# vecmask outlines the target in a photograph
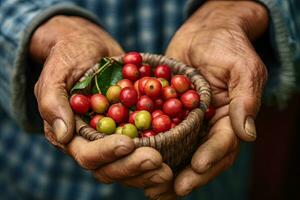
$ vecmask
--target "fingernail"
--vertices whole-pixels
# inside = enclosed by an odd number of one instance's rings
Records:
[[[143,161],[140,165],[140,166],[142,170],[150,170],[155,168],[156,166],[156,164],[150,160],[147,160]]]
[[[126,155],[130,152],[131,152],[130,148],[126,146],[122,145],[123,146],[118,146],[115,150],[115,155],[119,157],[122,156]]]
[[[245,124],[245,127],[246,133],[252,137],[256,137],[256,131],[254,119],[251,117],[247,117]]]
[[[57,142],[62,143],[65,136],[66,136],[67,132],[67,127],[65,123],[62,119],[56,119],[53,124],[52,129],[53,127],[53,131],[56,137]]]
[[[162,178],[159,174],[155,174],[148,179],[153,183],[162,183],[166,181],[166,180]]]

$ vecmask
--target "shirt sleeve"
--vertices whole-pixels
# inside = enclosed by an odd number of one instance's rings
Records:
[[[264,101],[270,104],[277,105],[281,107],[285,106],[290,96],[296,85],[295,58],[295,44],[294,40],[295,34],[293,31],[295,26],[295,16],[292,15],[290,8],[291,4],[291,0],[257,0],[256,2],[263,4],[268,9],[270,20],[269,28],[266,34],[254,42],[254,46],[268,68],[269,78],[264,94]],[[206,1],[204,0],[189,0],[186,7],[186,16],[190,15]]]
[[[86,10],[75,5],[79,2],[56,0],[50,0],[46,1],[34,0],[0,0],[0,74],[0,104],[10,117],[14,118],[23,129],[30,132],[40,131],[42,126],[41,120],[38,112],[33,93],[33,87],[38,77],[42,67],[34,65],[30,60],[28,53],[28,48],[31,36],[36,28],[48,19],[53,16],[61,14],[66,15],[80,16],[88,19],[96,23],[98,22],[97,18]]]

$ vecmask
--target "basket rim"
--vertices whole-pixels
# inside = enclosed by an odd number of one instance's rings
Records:
[[[204,101],[200,98],[200,106],[190,111],[187,117],[173,128],[167,131],[158,133],[154,136],[146,137],[148,138],[142,137],[132,138],[136,145],[139,144],[143,144],[146,142],[145,139],[150,140],[155,137],[155,141],[160,138],[163,133],[167,137],[172,136],[172,131],[179,131],[180,127],[185,123],[193,123],[187,119],[190,119],[192,115],[194,116],[198,116],[200,124],[204,123],[203,122],[203,118],[204,114],[210,103],[211,99],[211,92],[209,84],[205,79],[200,73],[199,71],[194,68],[187,65],[180,61],[173,59],[175,58],[170,58],[163,55],[150,53],[140,53],[143,58],[143,62],[148,63],[147,60],[151,58],[158,60],[159,64],[168,64],[171,68],[175,67],[171,65],[177,65],[184,69],[184,71],[189,71],[189,73],[185,74],[191,81],[194,85],[197,80],[192,81],[192,78],[196,76],[202,79],[204,86],[199,86],[199,89],[195,89],[200,95],[201,98],[204,92],[206,97]],[[99,132],[91,127],[86,122],[82,120],[81,115],[75,114],[75,120],[79,122],[82,126],[78,127],[76,122],[76,132],[79,134],[83,128],[89,128],[94,130],[93,134],[100,134],[96,139],[106,137],[114,134],[106,134]],[[83,81],[86,77],[95,71],[98,67],[98,63],[87,70],[83,76],[78,81]],[[124,55],[116,56],[110,57],[119,61],[120,61]],[[203,90],[200,89],[206,86],[207,88]],[[180,72],[175,74],[181,74]],[[145,60],[145,58],[149,58]]]

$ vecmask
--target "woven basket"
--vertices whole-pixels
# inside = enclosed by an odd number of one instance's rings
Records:
[[[189,113],[185,120],[183,120],[180,124],[166,132],[160,133],[155,136],[144,138],[134,138],[133,140],[136,148],[141,147],[151,147],[157,149],[161,154],[165,163],[172,167],[175,170],[182,167],[188,162],[201,141],[201,139],[205,134],[203,122],[204,114],[210,103],[211,94],[209,85],[199,73],[197,70],[175,60],[159,55],[144,53],[142,53],[143,61],[151,66],[156,66],[160,64],[166,64],[172,68],[173,74],[183,74],[190,78],[191,82],[195,85],[195,88],[200,95],[201,99],[200,106]],[[105,137],[110,136],[102,133],[101,133],[92,128],[87,124],[78,116],[75,116],[76,122],[76,132],[80,135],[89,140],[96,140]],[[98,69],[98,65],[96,65],[88,70],[84,76],[82,77],[80,81],[84,80],[85,77],[93,73]],[[116,60],[121,61],[123,57],[115,57]]]

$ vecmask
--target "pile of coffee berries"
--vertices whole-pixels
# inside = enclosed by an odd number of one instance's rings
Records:
[[[132,138],[139,137],[148,137],[153,136],[161,132],[165,132],[179,124],[188,115],[189,111],[198,107],[200,103],[200,96],[195,90],[190,80],[185,75],[176,75],[172,76],[172,71],[170,67],[164,64],[159,65],[154,67],[144,63],[140,54],[136,52],[129,52],[123,57],[122,80],[118,81],[116,85],[110,86],[105,94],[95,94],[91,95],[75,94],[70,97],[70,104],[74,112],[83,115],[90,113],[89,118],[90,126],[102,133],[109,134],[123,134]]]

